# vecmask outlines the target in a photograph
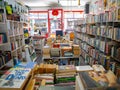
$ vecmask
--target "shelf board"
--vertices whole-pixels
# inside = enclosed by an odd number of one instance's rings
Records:
[[[36,56],[33,60],[33,62],[35,62],[37,58]]]
[[[0,67],[1,70],[6,64],[7,66],[7,63],[8,63],[12,60],[14,59],[12,59],[10,60],[9,61]]]
[[[9,44],[8,42],[6,43],[4,43],[0,44],[0,46],[3,46]]]
[[[74,31],[80,33],[82,32],[80,31]]]
[[[0,22],[0,24],[5,24],[5,22]]]
[[[12,53],[18,50],[16,49],[15,49],[11,51]]]
[[[85,53],[94,59],[94,57],[93,57],[89,54],[87,53],[89,52],[86,52],[82,47],[82,49]]]
[[[93,34],[91,34],[83,32],[77,31],[79,33],[85,34],[90,36],[94,36],[95,38],[95,35]]]
[[[0,69],[1,69],[7,64],[5,64],[1,66]]]
[[[98,37],[109,39],[113,41],[120,42],[120,40],[115,40],[109,37],[104,36],[100,35],[95,35]],[[94,37],[96,36],[91,34],[80,32],[79,33],[87,34],[86,35],[94,36]],[[79,39],[79,38],[78,37],[78,39]]]
[[[10,38],[15,37],[14,35],[9,35]]]
[[[11,51],[12,53],[17,51],[19,49],[23,47],[25,45],[21,46]]]
[[[16,35],[11,35],[9,36],[10,38],[20,36],[25,34],[18,34]]]
[[[32,56],[35,52],[36,51],[33,51],[30,56]]]
[[[44,57],[43,56],[43,60],[46,59],[62,59],[75,58],[79,58],[79,56],[75,56],[67,57],[63,57],[59,56],[61,57],[46,57],[48,58]]]
[[[114,57],[110,57],[112,58],[116,61],[120,63],[120,60]]]
[[[10,20],[6,20],[8,21],[16,23],[19,23],[21,21]]]
[[[112,39],[112,40],[120,43],[120,40],[116,40]]]
[[[89,25],[95,25],[97,23],[94,22],[92,23],[86,23]]]
[[[83,39],[77,38],[78,39],[84,42],[88,45],[94,48],[96,47],[92,45],[91,45],[85,41],[81,40]]]

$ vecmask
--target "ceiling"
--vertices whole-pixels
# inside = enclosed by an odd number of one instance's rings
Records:
[[[64,7],[70,6],[68,7],[73,6],[78,6],[78,4],[79,0],[16,0],[19,1],[30,7],[48,7],[52,5],[58,5]],[[84,6],[86,2],[92,1],[90,0],[80,0],[80,6]]]

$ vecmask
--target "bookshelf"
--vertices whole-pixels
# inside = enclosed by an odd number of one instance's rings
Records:
[[[24,33],[23,29],[24,23],[27,23],[28,21],[27,12],[28,14],[28,8],[25,6],[14,0],[8,1],[10,0],[5,0],[3,1],[4,0],[0,1],[0,4],[2,1],[2,7],[4,11],[3,15],[3,19],[0,23],[0,29],[1,27],[0,34],[0,54],[1,58],[0,63],[0,68],[4,67],[7,63],[9,63],[10,60],[12,65],[13,66],[19,62],[19,61],[23,61],[23,59],[22,52],[23,54],[25,44],[24,39]],[[10,11],[6,8],[8,7],[10,8],[11,11]],[[12,12],[10,13],[7,12]],[[12,6],[10,7],[8,6]]]
[[[85,18],[78,21],[77,20],[76,26],[77,26],[75,31],[76,35],[75,38],[75,42],[80,45],[80,47],[82,50],[82,56],[85,60],[85,63],[88,64],[92,65],[95,64],[102,64],[105,68],[107,70],[111,69],[114,73],[118,73],[116,71],[120,69],[120,59],[119,55],[120,45],[120,30],[119,26],[120,24],[118,12],[119,8],[118,8],[117,4],[113,7],[115,8],[111,8],[109,5],[109,10],[105,10],[102,12],[98,14],[87,14]],[[116,2],[119,0],[114,1]],[[112,0],[111,1],[110,2],[110,4]]]

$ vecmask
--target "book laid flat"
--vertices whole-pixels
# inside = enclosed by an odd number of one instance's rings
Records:
[[[3,89],[8,90],[12,88],[12,90],[14,90],[17,89],[15,90],[21,89],[22,89],[22,88],[24,84],[28,78],[30,74],[31,69],[27,69],[26,67],[26,69],[22,68],[12,68],[2,76],[0,82],[0,90],[5,90]]]
[[[75,90],[75,88],[71,86],[66,86],[62,87],[56,86],[39,86],[41,87],[37,90]]]
[[[90,71],[94,69],[89,65],[84,65],[86,66],[76,66],[76,68],[77,72],[82,71]]]

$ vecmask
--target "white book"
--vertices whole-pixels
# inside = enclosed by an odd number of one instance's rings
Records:
[[[84,65],[86,66],[76,66],[76,70],[79,72],[80,71],[90,71],[94,69],[89,65]]]

